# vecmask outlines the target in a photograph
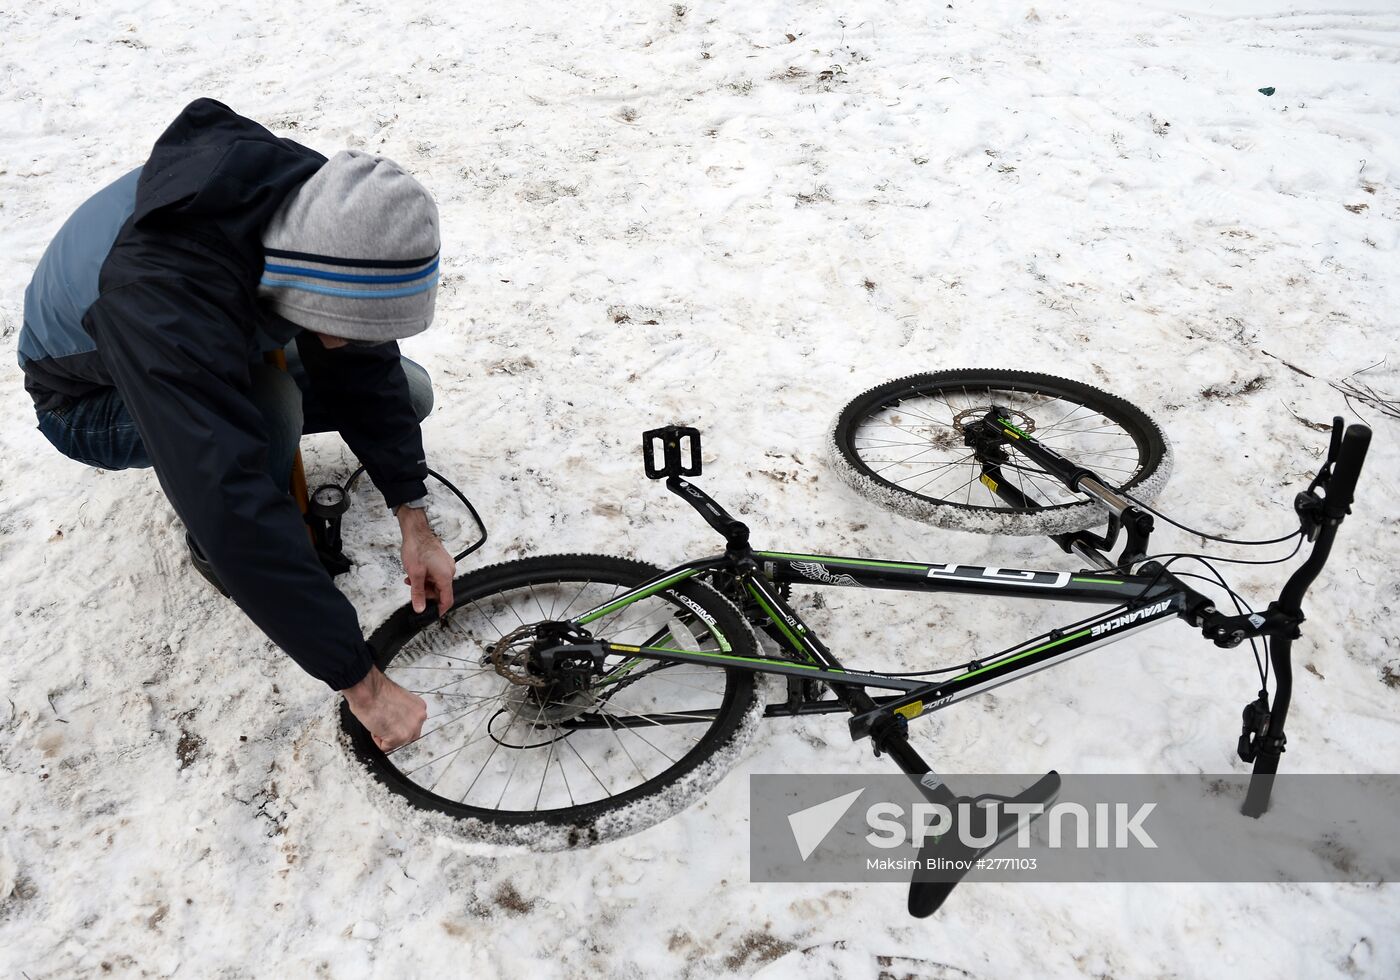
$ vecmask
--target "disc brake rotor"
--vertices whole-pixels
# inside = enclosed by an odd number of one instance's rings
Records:
[[[965,426],[970,423],[983,421],[991,409],[987,407],[974,407],[957,412],[953,419],[953,426],[956,432],[961,436],[965,434]],[[1034,433],[1036,426],[1035,420],[1024,412],[1017,409],[1008,409],[1007,414],[1010,421],[1026,434]]]
[[[546,686],[546,680],[528,672],[528,663],[530,650],[538,640],[537,628],[532,625],[524,625],[506,634],[488,648],[488,653],[496,672],[513,684],[541,688]]]

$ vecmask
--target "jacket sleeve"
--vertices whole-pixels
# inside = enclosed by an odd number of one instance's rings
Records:
[[[327,350],[312,331],[304,331],[297,336],[298,352],[317,400],[326,407],[341,434],[391,508],[426,495],[427,467],[419,423],[413,408],[397,342],[390,342],[370,347],[350,345]]]
[[[248,339],[215,299],[185,279],[142,280],[109,291],[89,309],[85,322],[142,437],[160,483],[174,509],[200,545],[230,595],[255,624],[307,672],[335,689],[349,688],[363,678],[373,663],[352,604],[336,589],[311,548],[306,527],[292,498],[277,489],[267,470],[267,443],[261,414],[249,395]]]

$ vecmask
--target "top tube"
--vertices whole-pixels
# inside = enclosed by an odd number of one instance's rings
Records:
[[[776,582],[807,585],[825,585],[923,592],[945,592],[1109,604],[1128,602],[1171,591],[1172,585],[1161,576],[1079,573],[948,563],[924,563],[783,552],[757,551],[753,553],[766,575]]]

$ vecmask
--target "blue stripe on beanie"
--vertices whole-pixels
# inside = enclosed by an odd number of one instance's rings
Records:
[[[275,279],[264,275],[260,282],[261,287],[278,289],[282,288],[293,289],[327,296],[356,299],[391,299],[413,295],[428,291],[437,285],[439,276],[434,274],[430,280],[413,286],[397,289],[360,289],[338,288],[291,280]]]

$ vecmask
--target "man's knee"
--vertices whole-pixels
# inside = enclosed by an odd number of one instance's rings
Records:
[[[304,418],[301,390],[292,375],[268,364],[254,364],[250,366],[251,398],[263,417],[268,439],[269,471],[279,486],[284,487],[288,484],[294,458],[302,435]]]
[[[251,398],[264,418],[270,438],[299,440],[302,430],[303,418],[302,393],[294,378],[287,372],[266,364],[254,364],[250,366]]]
[[[152,465],[137,427],[115,389],[104,389],[84,398],[61,410],[45,410],[37,413],[37,427],[55,448],[71,459],[89,466],[110,470],[147,468]]]
[[[417,419],[421,423],[430,413],[435,402],[430,377],[424,368],[406,357],[401,357],[402,366],[407,379],[411,402]]]

